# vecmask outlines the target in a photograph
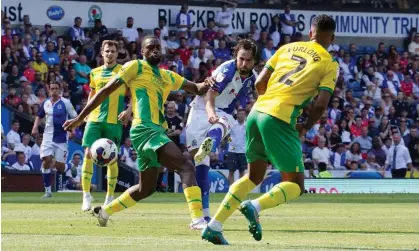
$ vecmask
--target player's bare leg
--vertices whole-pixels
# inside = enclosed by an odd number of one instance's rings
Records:
[[[247,197],[248,193],[252,190],[259,184],[263,181],[267,166],[267,162],[263,160],[258,160],[248,164],[248,174],[244,176],[240,179],[235,182],[230,186],[229,191],[225,197],[213,219],[209,223],[207,228],[203,230],[202,234],[202,238],[217,245],[228,245],[228,243],[225,239],[222,234],[222,226],[225,221],[231,216],[243,200]],[[259,218],[255,214],[255,219]],[[259,226],[255,226],[256,228]]]
[[[191,215],[192,221],[189,228],[199,230],[204,228],[206,226],[206,222],[203,217],[202,206],[202,202],[201,189],[197,185],[195,169],[194,165],[183,155],[178,147],[174,143],[170,142],[162,147],[157,151],[159,159],[158,160],[161,164],[171,170],[176,171],[180,176],[186,199],[188,203],[189,209]]]
[[[200,220],[204,221],[202,214],[202,208],[201,193],[199,187],[196,187],[195,170],[191,162],[182,154],[177,146],[172,141],[157,149],[158,162],[169,169],[177,171],[180,176],[183,185],[184,191],[192,218],[196,221]],[[133,206],[139,201],[152,195],[156,188],[157,179],[159,174],[159,168],[150,167],[140,173],[140,184],[134,186],[125,191],[121,196],[114,200],[109,204],[103,207],[94,207],[93,214],[98,218],[100,226],[106,226],[107,221],[111,215],[115,213]]]
[[[109,204],[103,207],[101,206],[96,207],[93,209],[93,213],[98,219],[100,226],[106,226],[108,220],[111,214],[133,205],[125,205],[124,195],[131,203],[135,205],[135,203],[143,199],[148,197],[154,193],[156,189],[156,184],[159,173],[159,168],[150,167],[140,173],[139,184],[133,186],[128,189],[118,198],[114,200]]]

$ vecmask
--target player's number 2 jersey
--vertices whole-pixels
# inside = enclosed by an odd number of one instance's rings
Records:
[[[292,125],[296,124],[297,117],[302,114],[302,109],[310,103],[320,90],[325,90],[333,92],[339,72],[339,65],[326,50],[319,44],[313,41],[308,42],[300,42],[289,44],[280,48],[264,66],[273,72],[268,82],[265,94],[260,96],[254,106],[254,109],[266,113]]]
[[[107,97],[103,103],[102,103],[90,113],[88,121],[93,122],[103,122],[111,124],[119,124],[118,116],[124,109],[124,102],[126,91],[126,86],[122,85],[114,92]],[[108,83],[111,79],[115,77],[118,72],[122,67],[121,65],[117,64],[112,68],[105,68],[104,66],[98,67],[92,70],[90,74],[90,88],[96,92],[96,93]]]
[[[187,80],[176,73],[168,70],[161,69],[156,66],[152,66],[146,60],[133,60],[126,63],[118,73],[117,76],[121,82],[126,84],[130,89],[133,101],[133,114],[134,116],[133,125],[143,123],[152,123],[167,128],[167,123],[164,116],[164,107],[163,105],[171,91],[180,89]]]

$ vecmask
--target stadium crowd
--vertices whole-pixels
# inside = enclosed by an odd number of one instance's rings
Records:
[[[413,27],[403,49],[379,42],[375,45],[366,46],[354,44],[346,45],[331,44],[328,50],[340,64],[340,71],[335,90],[330,102],[330,107],[316,126],[311,129],[301,141],[307,169],[350,170],[372,170],[381,172],[387,169],[400,169],[408,167],[409,159],[414,167],[419,168],[419,33]],[[121,65],[130,60],[142,58],[140,47],[142,39],[147,33],[140,27],[142,21],[135,17],[127,17],[125,26],[113,33],[108,31],[106,24],[97,18],[92,28],[81,27],[82,19],[74,16],[74,22],[64,34],[59,33],[48,22],[41,29],[32,25],[29,14],[24,16],[23,23],[13,27],[2,11],[1,23],[2,31],[1,44],[2,104],[33,117],[37,114],[40,105],[48,96],[48,83],[57,82],[61,85],[63,98],[70,99],[77,112],[81,111],[86,104],[89,91],[89,74],[92,69],[101,65],[101,42],[106,39],[117,40],[119,45],[117,61]],[[206,29],[192,33],[187,4],[180,7],[176,20],[176,28],[169,29],[166,18],[161,18],[152,33],[160,39],[164,57],[159,68],[171,70],[191,80],[201,82],[207,77],[223,62],[232,58],[231,50],[239,39],[248,38],[256,40],[262,50],[262,59],[254,68],[259,73],[266,62],[280,46],[304,39],[302,34],[296,31],[297,22],[292,14],[291,5],[287,4],[272,20],[272,26],[266,30],[259,30],[256,24],[251,24],[250,31],[244,34],[232,34],[231,21],[232,9],[238,6],[235,2],[226,2],[214,20],[209,20]],[[31,156],[39,154],[40,139],[31,139],[28,131],[19,130],[19,121],[14,121],[9,132],[2,132],[2,162],[16,154],[14,165],[10,163],[11,168],[19,170],[32,170]],[[167,133],[181,148],[186,155],[184,130],[192,95],[179,91],[171,94],[165,106],[166,116],[169,126]],[[236,164],[228,162],[228,152],[244,151],[244,125],[238,122],[233,129],[234,138],[224,143],[217,153],[211,155],[211,167],[219,169],[230,168]],[[135,169],[136,152],[131,148],[128,124],[124,129],[124,135],[120,150],[120,160]],[[236,113],[248,114],[258,94],[254,91],[249,93],[247,99],[237,103]],[[81,127],[72,132],[71,137],[81,140],[85,128]],[[389,163],[388,156],[397,154],[397,163]],[[129,104],[129,95],[125,101]]]

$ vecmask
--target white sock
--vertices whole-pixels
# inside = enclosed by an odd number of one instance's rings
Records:
[[[256,200],[251,200],[251,204],[255,207],[258,213],[261,211],[260,205],[258,201]]]
[[[83,192],[83,196],[86,197],[90,197],[91,196],[90,192]]]
[[[209,208],[205,208],[204,210],[203,208],[203,213],[204,217],[210,217],[211,215],[210,216],[210,212]]]
[[[49,187],[45,187],[45,192],[47,193],[51,193],[51,186]]]
[[[222,223],[218,221],[213,218],[208,224],[208,225],[212,230],[220,232],[222,231]]]

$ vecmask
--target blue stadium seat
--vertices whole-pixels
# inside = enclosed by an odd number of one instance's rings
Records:
[[[347,45],[341,45],[340,47],[342,50],[343,48],[345,52],[348,52],[349,50],[349,46]]]
[[[398,53],[402,54],[405,50],[405,49],[401,47],[397,47],[396,50]]]
[[[7,158],[7,162],[8,162],[10,166],[17,162],[17,160],[16,155],[12,154],[14,155],[9,155]]]
[[[382,179],[383,177],[381,173],[377,172],[351,172],[348,177],[348,178],[353,179]]]
[[[366,52],[366,47],[365,47],[361,45],[357,45],[357,49],[356,53],[359,54],[365,54]]]
[[[367,53],[371,54],[375,52],[375,47],[373,46],[366,46],[365,48]]]
[[[32,162],[33,166],[33,170],[36,171],[40,171],[42,163],[41,158],[40,160],[40,155],[33,155],[32,157],[31,155],[30,162]]]

